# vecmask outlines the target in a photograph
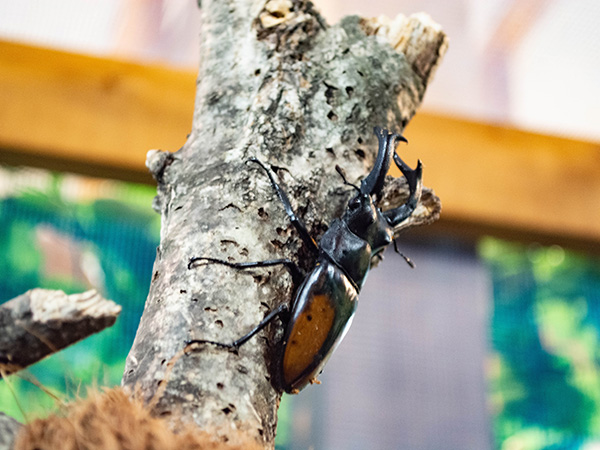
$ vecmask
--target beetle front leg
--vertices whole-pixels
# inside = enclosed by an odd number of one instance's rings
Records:
[[[310,235],[304,223],[301,218],[297,216],[286,193],[276,181],[271,172],[264,163],[255,157],[251,157],[247,162],[253,162],[259,165],[266,173],[272,186],[284,207],[285,211],[294,227],[295,227],[304,243],[315,256],[319,253],[318,246],[314,240]]]

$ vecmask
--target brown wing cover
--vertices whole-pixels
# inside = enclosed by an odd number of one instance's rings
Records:
[[[319,353],[329,334],[335,317],[335,310],[330,297],[324,294],[320,294],[312,297],[304,311],[298,317],[290,333],[290,338],[287,345],[283,360],[283,372],[285,375],[285,383],[290,384],[295,380],[313,363],[315,356]]]
[[[299,290],[293,309],[290,323],[291,329],[287,330],[282,360],[282,382],[287,393],[300,390],[316,377],[344,335],[350,324],[357,305],[358,292],[343,272],[335,265],[328,261],[320,261]]]

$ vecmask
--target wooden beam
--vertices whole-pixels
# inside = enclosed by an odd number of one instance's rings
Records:
[[[124,170],[145,172],[144,164],[146,152],[154,147],[173,151],[182,146],[191,127],[195,90],[195,75],[190,72],[179,71],[156,66],[147,66],[56,51],[4,42],[0,43],[0,147],[34,157],[57,159],[75,162],[75,168],[85,164],[114,167]]]
[[[461,227],[466,224],[468,229],[495,234],[510,231],[517,237],[533,237],[538,234],[545,241],[553,240],[558,243],[574,244],[585,249],[587,244],[597,247],[600,243],[600,210],[597,206],[600,198],[600,144],[549,136],[430,114],[417,114],[404,132],[411,144],[402,154],[419,156],[425,163],[424,171],[425,183],[433,188],[442,200],[442,216],[447,222]]]
[[[0,42],[0,162],[21,163],[149,182],[144,163],[147,150],[157,148],[173,151],[182,145],[191,126],[195,89],[195,73],[129,63]],[[411,144],[400,151],[410,163],[420,157],[425,163],[425,181],[442,198],[443,210],[440,225],[477,234],[487,233],[529,238],[544,237],[548,241],[600,248],[600,208],[596,207],[600,194],[600,144],[542,135],[433,114],[420,113],[411,121],[405,133]]]

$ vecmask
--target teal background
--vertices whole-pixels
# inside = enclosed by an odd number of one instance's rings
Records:
[[[133,341],[148,289],[159,236],[160,217],[150,208],[155,188],[107,180],[107,189],[98,189],[98,181],[80,179],[73,192],[73,175],[45,173],[42,183],[27,183],[28,170],[1,168],[0,179],[21,180],[22,188],[0,186],[0,304],[35,287],[61,289],[71,294],[95,287],[124,308],[114,326],[50,357],[15,376],[0,382],[0,410],[23,422],[48,414],[59,403],[85,393],[88,387],[114,386],[120,383],[126,355]],[[494,448],[528,450],[589,449],[600,437],[600,265],[597,257],[569,251],[559,246],[541,246],[537,244],[518,244],[486,237],[478,243],[478,258],[488,271],[491,281],[488,346],[489,354],[485,363],[490,426]],[[47,255],[40,246],[40,230],[50,231],[73,245],[75,256],[92,255],[101,275],[101,285],[94,285],[83,276],[73,277],[47,270]],[[291,430],[298,426],[300,420],[294,414],[294,398],[284,396],[279,423],[278,449],[291,448]],[[87,194],[77,191],[92,186]]]

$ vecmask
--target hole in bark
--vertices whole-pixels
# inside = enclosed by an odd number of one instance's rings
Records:
[[[258,209],[258,213],[259,217],[264,218],[268,217],[268,213],[264,210],[265,209],[261,207]]]
[[[253,275],[254,282],[255,281],[258,285],[263,279],[264,278],[260,275]]]
[[[159,272],[157,271],[155,272],[154,272],[152,280],[153,282],[156,281],[159,276]]]
[[[363,141],[361,137],[358,137],[357,140],[358,143],[361,144],[363,143]]]
[[[233,411],[228,407],[222,409],[222,412],[227,415],[231,413]]]
[[[281,236],[284,236],[286,234],[286,230],[280,227],[277,227],[276,230],[277,234]]]
[[[221,390],[224,388],[224,384],[219,382],[219,383],[216,384],[217,388]]]
[[[337,88],[324,82],[324,83],[326,87],[325,93],[326,101],[330,106],[333,102],[335,93],[333,92],[337,90]]]
[[[261,428],[257,429],[257,430],[260,436],[263,436],[264,432],[265,431]]]
[[[238,372],[242,374],[248,374],[248,370],[245,366],[241,365],[240,364],[237,368]]]
[[[169,416],[173,413],[170,411],[162,411],[159,415],[164,417],[165,416]]]
[[[361,71],[357,70],[357,73],[362,77],[364,77],[364,75]]]
[[[254,73],[255,75],[256,76],[260,75],[261,71],[260,69],[256,69]]]
[[[184,294],[188,292],[184,289],[180,289],[180,294]]]
[[[284,248],[285,247],[285,243],[283,243],[275,239],[273,240],[271,240],[270,243],[278,249],[280,250]]]
[[[161,361],[161,365],[164,365],[166,363],[166,359],[164,359]]]
[[[223,323],[221,320],[217,320],[213,323],[216,323],[214,324],[222,328],[224,324]]]
[[[128,375],[130,375],[134,373],[134,369],[130,369],[128,372]]]
[[[212,307],[208,306],[204,308],[204,311],[209,312],[216,312],[217,310],[217,308]],[[198,300],[196,299],[195,299],[196,301]]]
[[[326,151],[331,154],[335,156],[335,152],[334,152],[333,148],[326,148]]]
[[[338,116],[332,111],[330,111],[327,116],[329,120],[336,121],[338,118]]]
[[[357,149],[356,148],[355,153],[360,159],[364,159],[365,157],[365,152],[361,149]]]
[[[351,98],[353,94],[354,88],[350,86],[347,86],[345,89],[348,96]]]
[[[164,382],[164,380],[160,380],[157,382],[157,386],[161,386]]]
[[[249,252],[247,248],[243,247],[245,248],[243,248],[239,251],[240,255],[244,256],[248,256]]]

